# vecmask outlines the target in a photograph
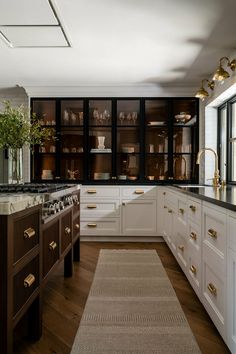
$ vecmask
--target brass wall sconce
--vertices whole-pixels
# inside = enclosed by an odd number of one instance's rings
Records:
[[[207,86],[212,90],[213,90],[215,85],[214,81],[210,81],[207,79],[203,79],[205,80],[202,80],[201,88],[196,92],[195,97],[197,98],[201,98],[199,99],[203,100],[209,96],[209,95],[208,91],[204,88],[204,82],[207,82]]]
[[[216,71],[213,77],[213,80],[216,81],[223,81],[228,78],[230,77],[230,76],[229,72],[224,69],[223,66],[223,62],[225,61],[227,62],[227,66],[233,71],[235,71],[236,67],[236,59],[233,59],[231,62],[228,57],[222,57],[219,62],[219,66]]]

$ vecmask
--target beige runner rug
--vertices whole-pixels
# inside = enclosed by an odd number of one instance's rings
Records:
[[[83,315],[73,346],[71,354],[201,354],[200,350],[192,333],[175,293],[159,258],[155,250],[101,250],[95,274]]]

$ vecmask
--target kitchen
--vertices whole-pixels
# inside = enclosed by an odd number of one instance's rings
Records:
[[[180,316],[192,341],[195,352],[210,353],[236,353],[235,329],[236,250],[234,237],[236,217],[235,184],[235,70],[234,1],[201,1],[197,3],[183,0],[177,6],[175,1],[128,1],[117,4],[103,0],[97,9],[94,4],[82,1],[44,0],[15,2],[11,1],[0,1],[0,50],[2,59],[0,97],[0,111],[3,115],[7,100],[13,109],[23,104],[27,112],[36,113],[40,129],[50,129],[51,137],[43,144],[32,144],[32,150],[23,145],[19,155],[19,174],[16,179],[14,159],[10,149],[2,149],[0,156],[0,202],[1,238],[0,347],[3,353],[80,353],[78,346],[83,345],[92,353],[121,351],[150,352],[159,349],[154,339],[139,336],[140,348],[116,338],[111,342],[115,348],[99,347],[98,334],[86,338],[82,328],[95,328],[102,335],[102,325],[93,319],[103,315],[90,309],[99,271],[100,277],[112,278],[113,261],[122,250],[139,257],[138,250],[152,257],[151,250],[155,249],[175,291],[176,309],[181,303]],[[129,314],[133,318],[146,318],[151,315],[148,308]],[[115,314],[106,305],[107,319],[122,316],[122,311]],[[101,261],[102,257],[110,260],[109,272]],[[153,340],[154,345],[147,351],[142,345]],[[131,265],[126,273],[131,279],[134,271]],[[125,320],[131,308],[123,311]],[[147,273],[143,279],[144,284],[150,278]],[[155,319],[152,329],[159,326]],[[120,321],[115,328],[119,334]],[[142,275],[142,269],[134,278]],[[163,332],[165,326],[158,324]],[[130,323],[123,319],[124,326]]]

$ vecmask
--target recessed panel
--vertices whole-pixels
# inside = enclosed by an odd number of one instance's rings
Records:
[[[48,0],[19,0],[21,1],[13,0],[2,0],[0,6],[0,25],[54,25],[59,24],[55,16]]]
[[[10,43],[15,47],[49,47],[68,46],[68,44],[60,27],[61,26],[20,26],[22,27],[12,26],[8,27],[0,26],[0,30]]]

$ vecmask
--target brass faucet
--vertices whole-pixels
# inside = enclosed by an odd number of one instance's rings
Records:
[[[220,185],[219,180],[220,178],[218,166],[218,155],[216,151],[214,149],[210,148],[202,148],[198,153],[197,157],[196,164],[200,165],[201,156],[202,156],[205,151],[210,151],[214,154],[215,160],[215,168],[213,180],[213,186],[215,187],[219,187]]]
[[[174,160],[174,175],[176,178],[176,161],[181,160],[181,163],[183,159],[184,162],[184,176],[183,176],[184,178],[182,179],[186,179],[187,177],[187,162],[184,156],[177,156],[179,157],[175,157]]]

